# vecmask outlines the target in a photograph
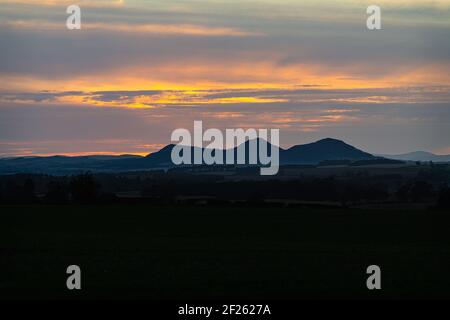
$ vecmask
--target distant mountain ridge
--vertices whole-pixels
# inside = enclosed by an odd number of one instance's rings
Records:
[[[141,170],[162,169],[166,169],[174,166],[171,159],[171,153],[174,146],[172,143],[157,151],[144,157],[131,155],[115,156],[91,156],[69,157],[62,156],[42,157],[21,157],[4,159],[0,159],[0,174],[25,173],[34,173],[57,174],[61,175],[78,173],[87,171],[96,172],[117,172]],[[330,138],[326,138],[312,143],[300,145],[296,145],[286,149],[279,148],[280,161],[280,165],[292,165],[317,164],[324,161],[335,160],[347,160],[354,161],[383,159],[382,158],[360,150],[340,140]],[[245,141],[246,158],[247,162],[249,158],[249,147],[250,141]],[[236,158],[237,146],[233,151]],[[191,147],[191,154],[193,154],[194,147]],[[270,145],[267,150],[271,150]]]
[[[423,161],[444,162],[450,162],[450,155],[437,155],[430,152],[422,151],[414,151],[416,152],[404,153],[406,154],[388,155],[379,155],[386,158],[388,158],[397,160],[410,161]]]

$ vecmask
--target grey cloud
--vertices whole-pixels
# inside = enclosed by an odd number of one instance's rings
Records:
[[[60,14],[53,8],[54,16],[45,18],[61,23],[61,31],[48,31],[18,30],[3,28],[0,32],[0,41],[3,45],[0,54],[0,73],[34,75],[45,78],[65,78],[138,66],[150,68],[182,61],[187,64],[204,61],[224,65],[238,61],[250,64],[269,61],[281,67],[299,64],[321,64],[330,71],[341,71],[365,78],[379,76],[397,71],[404,71],[428,63],[450,63],[449,27],[436,25],[396,25],[388,21],[380,32],[366,31],[364,22],[323,20],[317,21],[296,19],[272,20],[243,11],[241,15],[248,14],[252,19],[239,19],[223,13],[221,22],[217,23],[205,13],[147,10],[139,12],[139,8],[120,9],[116,8],[88,9],[85,15],[88,22],[129,23],[197,23],[201,25],[221,27],[233,27],[268,34],[264,37],[235,38],[217,37],[163,36],[155,35],[89,31],[67,32],[64,25],[65,13]],[[36,13],[30,12],[30,18]]]

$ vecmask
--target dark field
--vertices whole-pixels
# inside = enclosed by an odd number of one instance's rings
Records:
[[[450,298],[450,214],[436,211],[384,211],[289,208],[211,207],[97,206],[0,206],[0,298],[140,298],[169,299],[222,298],[241,299],[352,298]],[[82,272],[82,291],[70,291],[66,289],[66,267],[72,264],[80,265]],[[369,291],[366,287],[366,267],[372,264],[380,265],[382,272],[382,291]]]

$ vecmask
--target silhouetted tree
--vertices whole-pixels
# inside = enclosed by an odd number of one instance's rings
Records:
[[[93,177],[91,173],[87,173],[71,177],[70,186],[70,192],[72,200],[77,203],[87,203],[95,201],[97,196],[97,186]]]
[[[415,181],[411,189],[411,197],[412,201],[417,202],[422,200],[432,195],[433,188],[432,185],[427,182],[423,181]]]
[[[7,202],[13,202],[19,200],[19,188],[16,182],[16,181],[11,178],[6,181],[4,191],[4,197]]]
[[[389,194],[386,186],[379,184],[377,185],[372,185],[365,189],[365,193],[364,197],[365,199],[374,200],[378,200],[378,201],[387,199],[389,196]]]
[[[65,203],[68,201],[69,197],[69,191],[67,185],[61,182],[55,181],[50,181],[47,185],[47,192],[45,197],[46,201],[54,203]]]
[[[407,184],[403,184],[405,185],[400,186],[396,193],[397,198],[401,201],[406,202],[410,200],[410,195],[411,185]]]
[[[24,201],[33,201],[35,198],[35,186],[34,182],[31,178],[27,178],[25,181],[25,182],[22,189],[22,197]]]
[[[446,185],[442,187],[441,188],[439,194],[438,203],[438,207],[442,208],[446,208],[446,209],[450,208],[450,188]]]
[[[12,177],[7,180],[4,187],[3,196],[3,202],[10,202],[14,203],[18,202],[23,203],[31,202],[35,200],[35,187],[34,182],[31,178],[27,178],[22,184],[17,184],[16,177]]]

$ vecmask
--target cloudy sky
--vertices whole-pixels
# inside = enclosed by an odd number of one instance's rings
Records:
[[[311,142],[326,137],[338,138],[372,153],[400,153],[419,150],[450,154],[450,0],[380,0],[376,1],[336,0],[161,0],[154,1],[134,0],[111,1],[0,0],[0,156],[24,155],[149,153],[170,142],[170,134],[176,127],[192,129],[194,120],[203,120],[204,128],[279,128],[282,146]],[[366,7],[373,3],[382,8],[382,30],[370,31],[366,28]],[[66,7],[77,3],[81,8],[82,30],[66,29]]]

